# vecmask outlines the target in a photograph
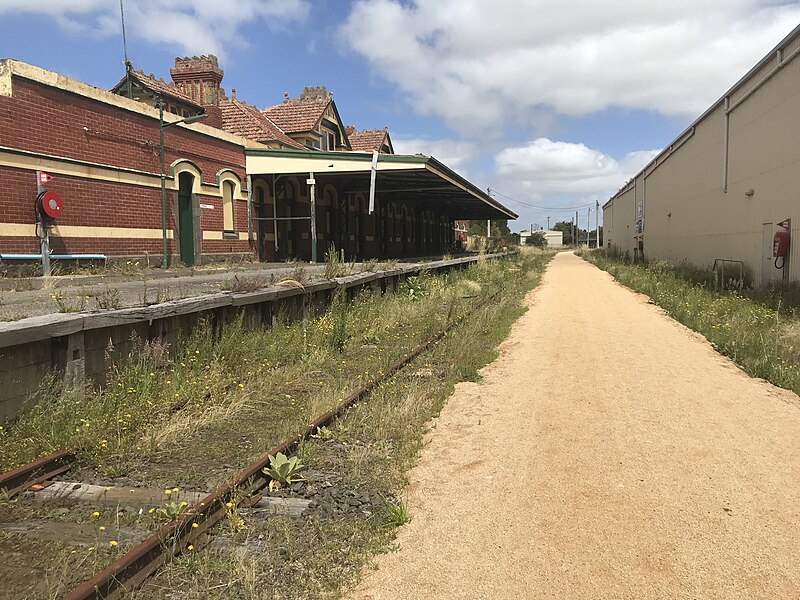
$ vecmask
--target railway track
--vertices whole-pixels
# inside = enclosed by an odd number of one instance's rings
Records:
[[[355,403],[363,399],[380,384],[395,375],[421,354],[435,345],[450,331],[473,313],[497,298],[501,292],[497,292],[477,303],[465,314],[453,320],[427,340],[409,351],[382,373],[373,377],[359,388],[348,395],[337,407],[318,416],[300,432],[285,439],[242,471],[229,483],[217,489],[124,554],[106,568],[65,595],[62,600],[112,599],[122,597],[125,593],[140,586],[165,563],[188,550],[198,551],[210,543],[212,529],[226,517],[232,506],[249,506],[258,501],[271,480],[262,470],[269,465],[270,458],[279,453],[290,454],[296,449],[299,443],[336,420]],[[48,480],[68,472],[75,462],[75,453],[57,452],[0,475],[0,490],[5,489],[9,496],[17,495],[27,490],[35,490]]]
[[[15,496],[33,487],[69,471],[72,467],[76,455],[65,451],[60,451],[36,460],[7,472],[0,474],[0,490],[4,490],[9,497]]]

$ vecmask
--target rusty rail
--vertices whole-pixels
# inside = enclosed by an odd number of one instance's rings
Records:
[[[157,532],[123,555],[105,569],[63,597],[63,600],[110,600],[119,598],[126,592],[138,587],[157,569],[173,557],[183,553],[191,544],[196,550],[201,548],[209,542],[209,530],[226,516],[230,510],[244,499],[257,493],[269,484],[270,478],[261,471],[268,466],[270,458],[280,452],[285,453],[292,451],[302,441],[343,414],[350,406],[364,397],[383,381],[393,376],[415,358],[442,339],[449,331],[466,319],[465,315],[452,321],[425,342],[417,346],[389,367],[384,373],[375,376],[363,386],[347,396],[340,405],[312,420],[303,431],[285,439],[237,475],[233,482],[225,485],[209,495],[175,520],[162,526]],[[468,315],[485,305],[499,295],[499,291],[475,305]]]
[[[0,490],[4,489],[9,496],[14,496],[28,489],[32,486],[52,478],[69,470],[75,457],[71,452],[61,451],[56,453],[46,456],[12,470],[0,474]]]

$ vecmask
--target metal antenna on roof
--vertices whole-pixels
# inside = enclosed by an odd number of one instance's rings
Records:
[[[127,53],[127,47],[125,23],[123,0],[120,0],[121,26],[122,32],[123,48],[124,60],[127,94],[129,98],[132,98],[132,91],[130,75],[132,68],[132,63],[129,61]]]

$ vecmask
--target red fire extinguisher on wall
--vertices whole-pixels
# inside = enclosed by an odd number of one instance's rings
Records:
[[[774,234],[773,241],[773,257],[775,257],[775,267],[779,269],[784,268],[789,251],[790,241],[790,237],[791,219],[787,219],[777,224],[785,231],[779,231]]]

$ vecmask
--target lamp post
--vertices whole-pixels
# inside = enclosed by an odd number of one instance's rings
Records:
[[[164,129],[182,123],[192,123],[205,119],[208,115],[204,113],[184,118],[176,121],[168,122],[164,122],[164,105],[160,99],[158,102],[159,114],[160,152],[161,172],[160,176],[161,190],[162,230],[162,268],[169,267],[169,257],[167,248],[166,221],[166,196],[165,173],[165,156]]]

